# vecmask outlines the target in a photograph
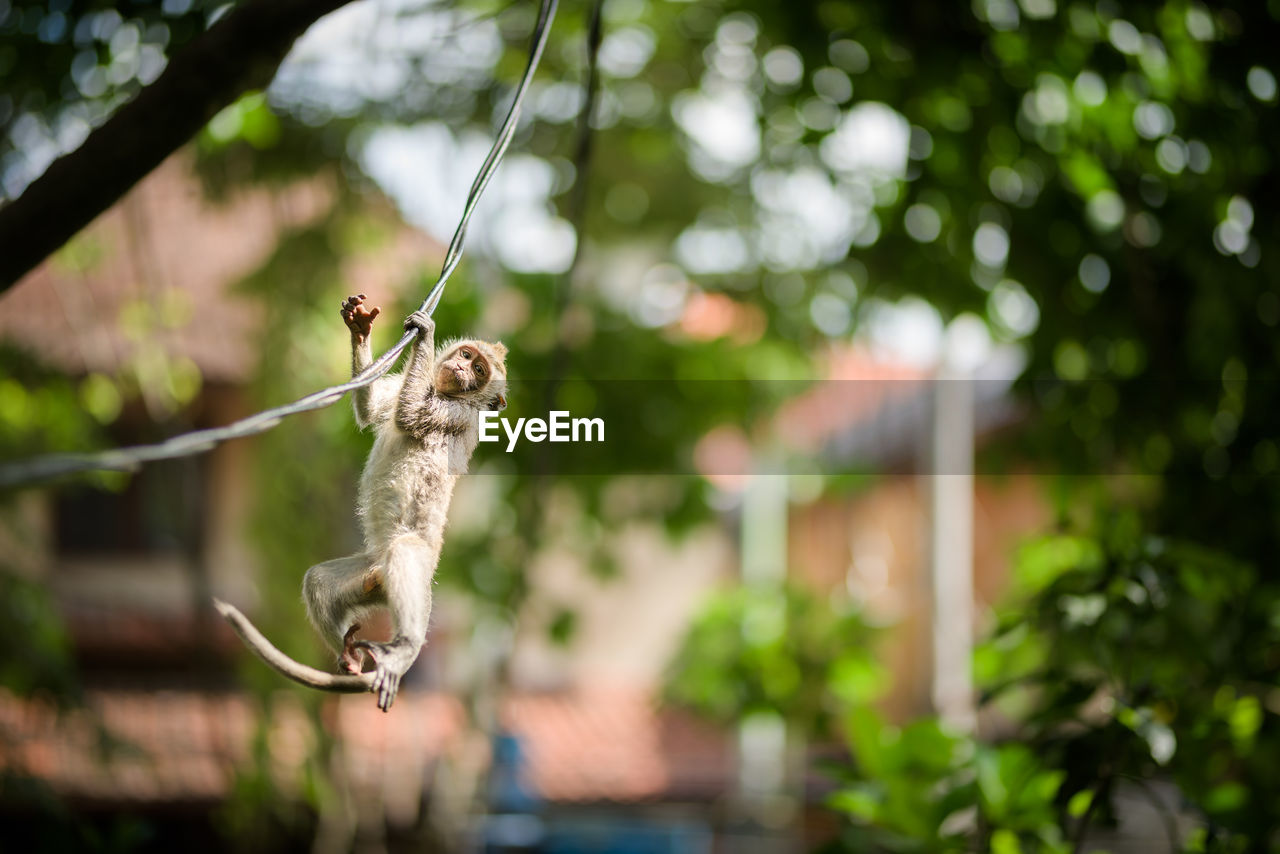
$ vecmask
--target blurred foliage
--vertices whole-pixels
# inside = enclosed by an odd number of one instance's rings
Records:
[[[90,131],[162,73],[169,55],[203,31],[211,13],[226,4],[213,0],[132,0],[122,3],[88,0],[3,0],[0,4],[0,201],[17,196],[58,154],[76,148]]]
[[[438,312],[441,331],[497,327],[511,347],[512,379],[554,379],[511,408],[569,405],[614,413],[603,472],[642,456],[684,471],[691,449],[679,442],[719,424],[750,425],[778,401],[755,380],[811,377],[810,355],[906,306],[937,328],[965,316],[1026,356],[1019,390],[1037,415],[1015,438],[1022,455],[1060,478],[1064,507],[1097,504],[1096,519],[1064,514],[1064,534],[1030,546],[1019,561],[1020,590],[976,664],[995,702],[1019,723],[1019,742],[991,746],[947,734],[927,720],[899,729],[876,718],[863,695],[877,685],[864,627],[793,588],[774,598],[743,590],[716,602],[695,628],[673,673],[674,696],[723,718],[769,708],[816,734],[837,723],[853,757],[833,806],[851,819],[849,847],[936,851],[974,840],[994,850],[1060,850],[1081,823],[1110,821],[1115,779],[1173,779],[1206,825],[1188,844],[1204,850],[1263,850],[1277,834],[1275,756],[1280,524],[1280,302],[1277,245],[1275,1],[1212,6],[1187,0],[1140,4],[995,0],[918,3],[610,0],[604,7],[603,81],[578,275],[519,272],[469,260]],[[266,93],[249,93],[213,121],[195,144],[199,173],[214,196],[322,173],[338,190],[328,217],[286,236],[271,259],[241,287],[269,317],[255,393],[267,405],[328,384],[346,361],[335,316],[346,263],[388,231],[365,156],[370,138],[390,125],[489,128],[521,66],[534,7],[473,2],[387,7],[361,50],[334,58],[367,71],[344,87],[315,55],[287,68]],[[207,4],[0,1],[0,185],[11,196],[137,87],[205,24]],[[504,619],[518,620],[532,594],[525,570],[538,555],[566,549],[604,578],[616,570],[609,534],[632,521],[658,522],[675,535],[711,517],[712,488],[695,478],[561,477],[544,457],[495,455],[479,460],[491,516],[452,531],[440,577]],[[306,645],[296,582],[308,563],[355,550],[349,510],[366,441],[339,408],[285,423],[261,442],[255,539],[264,558],[263,601],[286,648]],[[544,207],[561,212],[584,164],[570,163],[587,4],[564,6],[515,146],[551,165]],[[25,379],[0,380],[0,422],[7,454],[91,444],[94,426],[74,404],[109,422],[124,386]],[[723,299],[733,322],[697,333],[678,323],[683,308],[707,295]],[[392,318],[418,302],[435,270],[404,270]],[[558,642],[573,641],[572,603],[552,603],[547,630]],[[599,377],[669,379],[665,385],[585,384]],[[572,295],[564,317],[551,313],[562,288]]]
[[[70,642],[50,592],[31,574],[29,564],[38,558],[42,546],[17,492],[0,492],[0,535],[6,540],[8,553],[0,564],[0,606],[6,624],[14,628],[13,636],[0,653],[0,686],[20,697],[38,696],[62,706],[80,702],[79,676],[72,660]],[[78,383],[6,345],[0,349],[0,452],[7,459],[71,448],[92,448],[103,444],[102,425],[94,415],[102,411],[93,402],[106,378],[94,375]],[[118,485],[122,478],[109,474],[97,476],[98,485]]]
[[[667,698],[727,724],[756,713],[771,712],[819,737],[830,735],[833,716],[846,704],[864,702],[879,695],[888,677],[871,653],[870,642],[872,631],[857,612],[840,612],[830,600],[800,585],[792,584],[779,589],[750,586],[731,589],[712,599],[694,622],[674,658],[667,679]]]
[[[114,386],[108,378],[94,374],[78,382],[36,361],[31,356],[5,344],[0,350],[0,365],[4,368],[0,381],[0,453],[6,459],[16,459],[50,451],[93,448],[103,443],[102,426],[113,420],[119,409]]]
[[[1035,751],[1035,796],[1005,814],[1031,823],[1003,837],[989,803],[972,791],[935,809],[892,799],[946,792],[947,762],[924,784],[901,764],[875,762],[875,741],[850,724],[853,777],[881,794],[841,796],[836,805],[883,838],[852,833],[850,846],[934,849],[949,809],[974,808],[981,846],[1016,851],[1015,841],[1055,849],[1082,822],[1109,822],[1116,779],[1174,779],[1204,826],[1185,843],[1198,850],[1262,850],[1274,842],[1279,788],[1261,746],[1276,730],[1275,555],[1280,507],[1277,450],[1277,297],[1273,149],[1277,97],[1272,50],[1278,5],[1258,3],[1219,9],[1188,1],[1142,5],[980,0],[971,6],[814,3],[782,9],[761,3],[733,4],[750,16],[710,17],[702,90],[711,90],[717,58],[741,63],[763,127],[761,156],[722,177],[721,220],[749,235],[765,206],[756,190],[763,166],[818,167],[838,181],[831,155],[846,114],[823,106],[881,101],[911,125],[906,181],[874,196],[877,231],[835,264],[853,279],[862,311],[876,311],[878,299],[921,296],[945,318],[974,311],[998,340],[1020,341],[1028,357],[1020,387],[1039,415],[1017,440],[1041,469],[1062,474],[1065,495],[1099,502],[1097,521],[1063,519],[1079,536],[1038,543],[1023,558],[1024,592],[977,663]],[[774,329],[790,335],[812,318],[832,265],[820,264],[787,305],[770,306]],[[1116,471],[1163,475],[1134,483],[1091,476]],[[770,55],[791,84],[769,76]],[[764,272],[760,296],[779,293]],[[1038,822],[1056,831],[1022,835]]]
[[[13,630],[13,636],[0,659],[0,686],[18,697],[35,697],[53,701],[60,706],[79,703],[81,699],[79,676],[72,659],[70,641],[61,618],[47,589],[33,580],[22,577],[13,567],[0,564],[0,615]]]
[[[695,620],[674,658],[666,681],[666,699],[728,726],[761,712],[779,716],[805,739],[843,743],[853,763],[825,762],[823,767],[836,787],[826,804],[848,820],[838,837],[825,844],[820,851],[963,851],[976,850],[1065,852],[1069,849],[1059,822],[1061,789],[1066,772],[1044,762],[1029,744],[990,745],[953,733],[927,717],[902,726],[889,723],[875,705],[889,687],[889,675],[874,653],[874,631],[846,605],[797,583],[778,589],[756,587],[733,588],[713,598]]]
[[[1003,611],[997,631],[977,653],[978,678],[988,686],[988,700],[1024,721],[1022,735],[1043,761],[1064,772],[1060,801],[1110,793],[1118,780],[1172,779],[1207,830],[1197,841],[1202,850],[1241,851],[1274,835],[1280,778],[1270,757],[1280,746],[1280,691],[1277,687],[1280,601],[1271,585],[1259,584],[1257,568],[1193,543],[1148,535],[1132,513],[1101,520],[1090,537],[1054,537],[1032,543],[1022,554],[1017,568],[1022,589]]]
[[[32,569],[42,545],[32,528],[30,514],[21,494],[0,490],[0,535],[6,546],[0,565],[0,618],[9,629],[9,638],[0,651],[0,692],[47,705],[56,715],[81,706],[83,702],[81,676],[74,660],[72,643],[54,597]],[[102,442],[100,422],[86,411],[92,380],[80,385],[9,346],[0,347],[0,457],[7,459],[69,447],[95,447]],[[120,845],[100,837],[69,809],[44,781],[33,779],[14,763],[6,762],[0,770],[0,803],[25,807],[30,825],[47,842],[48,850],[123,850],[131,835],[123,830],[128,821],[117,822]],[[13,756],[20,747],[12,733],[0,729],[0,749]],[[107,477],[99,481],[118,484],[119,478]]]
[[[1019,743],[988,745],[949,732],[932,719],[921,719],[901,727],[886,723],[874,709],[865,706],[852,709],[844,722],[849,748],[856,758],[854,766],[832,768],[839,787],[828,799],[828,805],[851,821],[840,837],[819,849],[824,852],[903,851],[935,852],[984,850],[1004,853],[1021,851],[1060,852],[1070,851],[1058,822],[1061,811],[1057,803],[1064,774],[1047,766],[1031,748]]]

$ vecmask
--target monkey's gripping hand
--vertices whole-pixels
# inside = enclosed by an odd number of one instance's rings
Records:
[[[377,704],[380,709],[387,712],[395,699],[402,677],[417,658],[420,649],[405,637],[397,637],[386,643],[370,641],[356,641],[352,646],[367,651],[373,658],[376,666],[370,690],[378,694]]]
[[[435,323],[431,316],[422,311],[414,311],[405,321],[404,326],[407,331],[417,331],[420,337],[429,337],[433,336],[435,328]]]

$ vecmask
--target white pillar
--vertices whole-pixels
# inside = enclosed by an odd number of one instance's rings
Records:
[[[747,585],[781,585],[786,577],[788,488],[787,477],[782,474],[755,474],[750,478],[743,496],[741,532],[741,569],[743,583]]]
[[[974,399],[972,378],[944,365],[937,373],[931,431],[932,470],[928,479],[932,522],[930,557],[930,577],[932,592],[932,665],[931,696],[934,709],[945,724],[966,733],[974,728],[976,715],[972,670],[973,638]]]
[[[743,496],[740,539],[742,584],[746,587],[780,592],[776,598],[777,608],[786,607],[780,591],[786,577],[788,520],[788,480],[783,474],[755,474],[750,478]],[[739,791],[746,798],[765,798],[779,795],[784,790],[787,755],[786,725],[781,717],[765,714],[755,715],[741,722],[738,729]]]

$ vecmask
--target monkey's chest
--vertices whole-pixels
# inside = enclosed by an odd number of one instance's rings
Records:
[[[400,442],[398,447],[378,448],[376,443],[362,480],[362,507],[367,539],[384,540],[399,533],[410,531],[429,535],[443,530],[456,478],[450,471],[447,447],[436,448]]]

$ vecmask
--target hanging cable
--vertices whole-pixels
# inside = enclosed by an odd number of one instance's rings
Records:
[[[143,463],[204,453],[225,441],[261,433],[273,428],[285,417],[330,406],[351,391],[369,385],[388,372],[401,353],[416,337],[416,331],[406,331],[399,341],[361,373],[350,380],[307,395],[291,403],[262,411],[225,426],[188,432],[155,444],[133,446],[83,454],[52,454],[0,465],[0,488],[36,482],[74,473],[95,470],[136,471]],[[430,315],[434,312],[448,280],[460,262],[467,228],[481,196],[491,180],[515,133],[521,107],[545,47],[559,0],[541,0],[539,14],[532,37],[528,62],[502,126],[469,191],[460,220],[450,243],[438,278],[418,309]]]

